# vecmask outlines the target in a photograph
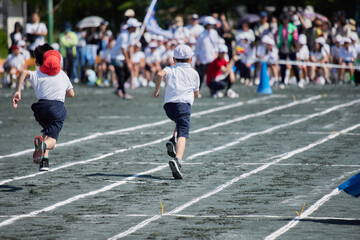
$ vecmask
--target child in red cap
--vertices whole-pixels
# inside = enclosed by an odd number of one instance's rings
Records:
[[[26,70],[22,71],[17,87],[16,91],[13,97],[13,107],[16,108],[18,103],[21,99],[21,87],[26,77],[34,89],[38,100],[38,102],[31,105],[36,121],[43,127],[42,131],[43,135],[36,136],[34,140],[35,148],[33,155],[33,160],[35,164],[39,164],[39,171],[49,171],[49,160],[48,155],[50,150],[54,148],[64,121],[67,116],[65,107],[64,105],[65,97],[74,97],[73,87],[66,73],[61,70],[61,54],[46,43],[37,47],[34,52],[36,60],[36,65],[40,66],[40,70],[34,71],[30,71]]]

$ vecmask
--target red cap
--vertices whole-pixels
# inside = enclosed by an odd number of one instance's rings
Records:
[[[54,50],[48,50],[43,56],[43,63],[41,67],[40,68],[41,72],[51,76],[57,75],[60,72],[61,68],[61,55],[58,51]]]
[[[12,52],[14,50],[18,50],[19,49],[18,45],[13,45],[11,48]]]

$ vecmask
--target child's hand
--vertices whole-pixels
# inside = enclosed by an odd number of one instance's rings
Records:
[[[17,105],[18,103],[21,99],[21,93],[18,91],[16,91],[13,97],[13,107],[16,108],[17,108]]]
[[[159,97],[159,90],[155,90],[153,94],[154,97],[157,98]]]

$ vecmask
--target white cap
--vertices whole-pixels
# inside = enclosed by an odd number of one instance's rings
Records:
[[[218,22],[216,19],[211,16],[206,16],[203,21],[204,23],[204,25],[216,25]]]
[[[261,42],[262,41],[264,44],[275,45],[275,42],[273,38],[267,35],[266,35],[262,38]]]
[[[194,54],[192,50],[189,46],[185,45],[180,45],[176,47],[174,51],[174,58],[177,59],[190,59]]]
[[[326,42],[325,38],[323,37],[319,37],[315,39],[315,42],[321,44],[319,45],[324,45]]]
[[[227,53],[228,51],[228,47],[226,45],[222,44],[220,46],[219,44],[218,51],[220,53]]]
[[[342,40],[344,45],[344,43],[351,43],[351,41],[348,37],[344,37]]]
[[[300,34],[299,36],[298,43],[303,45],[307,44],[307,38],[305,34]]]
[[[135,11],[132,9],[127,9],[124,14],[124,16],[129,17],[134,17],[135,15]]]
[[[340,35],[336,35],[335,37],[335,41],[341,43],[342,41],[342,36]]]
[[[198,19],[199,18],[198,14],[192,14],[191,18],[194,19]]]
[[[159,45],[155,42],[150,42],[148,46],[151,48],[157,48],[158,46]]]
[[[224,44],[225,44],[225,40],[224,39],[220,37],[218,40],[219,45]]]
[[[350,39],[354,41],[357,41],[358,39],[358,34],[356,32],[352,32],[350,36]]]
[[[134,45],[136,46],[140,48],[141,48],[142,45],[141,42],[138,42]]]
[[[141,25],[141,23],[135,18],[129,18],[126,23],[127,27],[127,28],[134,27],[140,27]]]

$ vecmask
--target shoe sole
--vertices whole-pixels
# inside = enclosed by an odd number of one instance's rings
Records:
[[[44,152],[43,151],[43,140],[42,136],[36,136],[34,140],[35,149],[33,155],[33,162],[36,164],[40,164],[41,161],[43,157]]]
[[[48,167],[43,167],[38,169],[40,170],[38,171],[49,171],[51,169]]]
[[[169,166],[172,172],[174,178],[177,179],[181,179],[183,178],[181,173],[175,161],[174,160],[170,160],[172,161],[169,161]]]
[[[173,158],[177,157],[176,156],[176,152],[175,147],[173,144],[174,143],[169,142],[166,143],[167,151],[168,155]]]

